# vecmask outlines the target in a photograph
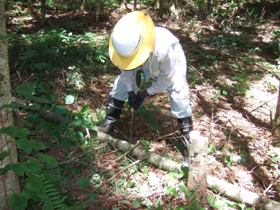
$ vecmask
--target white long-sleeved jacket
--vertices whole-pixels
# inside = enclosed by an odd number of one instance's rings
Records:
[[[175,50],[176,47],[180,47],[179,40],[168,30],[164,28],[160,27],[156,27],[156,38],[155,47],[151,55],[147,61],[143,65],[142,69],[145,73],[146,77],[156,79],[152,84],[147,90],[150,95],[165,91],[170,88],[180,89],[186,82],[186,76],[184,76],[186,73],[186,59],[183,53],[181,53]],[[120,80],[126,85],[128,91],[135,90],[135,71],[122,71]]]

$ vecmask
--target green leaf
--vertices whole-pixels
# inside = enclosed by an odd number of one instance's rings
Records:
[[[146,140],[140,140],[140,144],[143,149],[147,151],[150,149],[151,142]]]
[[[85,178],[79,178],[79,180],[78,178],[76,182],[79,187],[83,188],[87,188],[88,187],[90,183],[89,179]]]
[[[17,128],[13,126],[8,126],[10,127],[5,127],[0,129],[0,133],[9,135],[10,136],[14,138],[17,136]]]
[[[37,111],[40,110],[41,106],[40,104],[36,103],[32,104],[27,106],[29,110]]]
[[[174,195],[175,197],[178,196],[178,192],[177,192],[175,187],[168,187],[164,190],[164,194],[167,195]]]
[[[10,164],[8,167],[13,171],[17,174],[15,175],[22,176],[23,176],[26,170],[25,165],[24,163],[18,163],[16,164]]]
[[[18,94],[21,96],[26,97],[24,98],[29,99],[31,95],[32,96],[34,93],[35,95],[35,90],[37,86],[37,83],[32,83],[30,84],[18,85],[16,88],[17,95]]]
[[[280,161],[280,157],[276,155],[271,158],[272,162],[276,163],[276,162]]]
[[[72,95],[67,95],[65,98],[65,104],[68,105],[73,104],[75,100],[75,97]]]
[[[8,204],[11,209],[16,210],[25,210],[27,208],[28,202],[28,198],[26,194],[25,193],[22,193],[18,194],[11,194],[8,198]]]
[[[31,153],[32,151],[32,146],[30,142],[28,141],[30,140],[24,139],[18,139],[20,140],[16,140],[16,144],[18,148],[28,153]]]
[[[1,152],[0,153],[0,161],[4,160],[9,154],[9,152],[7,151],[3,151]]]
[[[42,167],[42,166],[38,160],[34,159],[29,159],[25,164],[25,168],[27,172],[35,172],[39,171]]]
[[[133,200],[132,207],[136,209],[140,209],[141,208],[141,204],[139,200],[135,200],[134,202]]]
[[[46,201],[44,203],[43,210],[53,210],[54,209],[52,204],[50,203],[52,202]]]
[[[16,137],[21,138],[26,138],[29,134],[29,130],[25,128],[19,128],[17,129],[17,133]]]
[[[47,147],[45,145],[40,142],[36,141],[36,140],[20,139],[18,140],[16,140],[16,144],[18,148],[28,153],[30,153],[34,150],[41,151],[39,150],[43,150]]]
[[[88,105],[84,105],[86,106],[83,106],[80,112],[81,113],[86,114],[90,113],[90,110]]]
[[[47,104],[51,103],[49,99],[44,96],[39,96],[41,97],[37,96],[29,96],[29,98],[27,98],[31,101],[36,102],[40,104]]]
[[[27,99],[31,98],[29,97],[35,94],[35,90],[37,86],[37,83],[29,83],[31,84],[18,85],[16,88],[16,93],[21,96],[25,97]]]
[[[215,205],[216,198],[215,197],[210,195],[211,196],[207,196],[207,200],[210,205],[210,206],[214,207]]]
[[[46,145],[36,140],[30,139],[29,141],[32,148],[34,150],[38,151],[46,149],[48,147]]]
[[[98,197],[96,194],[92,194],[91,196],[90,194],[89,200],[92,201],[96,201]]]
[[[47,163],[51,168],[54,168],[58,166],[59,164],[57,160],[52,156],[41,153],[40,152],[37,156],[39,159],[40,160],[43,162]]]
[[[180,190],[184,193],[186,198],[188,198],[192,195],[191,194],[187,188],[185,184],[180,184],[179,187]]]
[[[70,113],[68,109],[64,106],[56,106],[54,112],[55,110],[55,114],[56,113],[63,116],[68,115]]]
[[[8,126],[10,127],[5,127],[0,129],[0,133],[6,134],[14,138],[18,137],[19,138],[26,138],[29,134],[29,133],[28,129],[24,128],[17,128],[13,126]]]
[[[36,174],[31,174],[28,178],[25,185],[25,189],[27,189],[29,191],[36,192],[40,192],[43,186],[44,185],[43,180],[41,176]]]

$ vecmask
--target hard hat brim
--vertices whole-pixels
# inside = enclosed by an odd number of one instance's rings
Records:
[[[109,44],[109,55],[112,62],[117,67],[122,70],[131,70],[136,68],[143,64],[148,58],[153,50],[155,45],[155,27],[153,22],[150,16],[141,11],[136,11],[131,13],[136,16],[135,21],[136,19],[135,24],[139,26],[141,29],[141,36],[142,38],[136,51],[131,56],[127,57],[121,56],[114,48],[112,42],[112,34],[110,35]]]

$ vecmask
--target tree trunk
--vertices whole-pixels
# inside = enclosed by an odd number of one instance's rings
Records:
[[[46,0],[41,0],[41,19],[42,23],[45,23],[46,19],[46,9],[47,5],[46,4]]]
[[[273,131],[274,129],[273,133],[277,136],[276,137],[280,138],[280,81],[279,79],[278,94],[278,98],[277,103],[276,110],[274,118],[274,122]]]
[[[179,12],[177,6],[176,1],[172,1],[171,6],[170,4],[169,10],[171,14],[171,16],[175,17],[178,21],[179,17]]]
[[[28,6],[28,10],[31,14],[36,20],[40,20],[40,16],[36,10],[33,5],[33,0],[28,0],[27,2]]]
[[[81,0],[80,8],[80,12],[83,13],[85,10],[85,4],[86,4],[85,0]]]
[[[137,8],[137,0],[134,0],[133,6],[133,10],[134,12]]]
[[[207,4],[206,2],[207,6],[207,9],[209,13],[212,7],[212,0],[207,0]]]
[[[103,18],[105,13],[104,8],[104,4],[103,0],[97,0],[96,2],[95,17],[95,21],[97,22]]]
[[[155,0],[154,3],[154,8],[156,9],[160,9],[160,0]]]
[[[14,125],[13,124],[13,116],[11,110],[5,108],[1,108],[3,105],[11,103],[11,92],[10,79],[9,72],[8,59],[7,43],[5,39],[6,33],[5,14],[5,10],[4,6],[5,4],[5,0],[0,0],[0,38],[1,36],[0,43],[0,128]],[[9,209],[7,202],[8,195],[14,192],[15,193],[19,192],[19,182],[17,177],[12,171],[8,171],[8,172],[0,176],[0,209],[2,210]],[[0,134],[0,152],[7,151],[10,155],[4,159],[0,163],[0,168],[1,168],[10,163],[17,163],[17,151],[14,139],[10,138],[9,136]]]
[[[125,0],[121,0],[119,1],[120,5],[120,9],[123,10],[129,10],[127,3],[127,1]]]

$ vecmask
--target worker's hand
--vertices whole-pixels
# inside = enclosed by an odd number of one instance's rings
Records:
[[[129,93],[128,91],[128,102],[129,106],[135,109],[135,110],[139,108],[140,104],[139,99],[138,101],[137,96],[134,91],[130,91]]]
[[[142,91],[141,91],[136,94],[132,91],[128,93],[128,104],[133,108],[136,110],[141,106],[146,97],[150,96],[149,95],[146,90]]]

